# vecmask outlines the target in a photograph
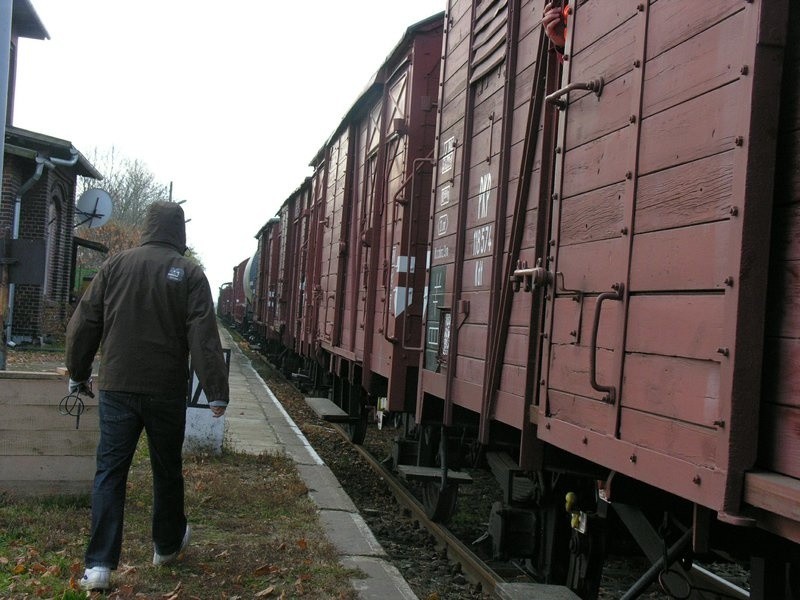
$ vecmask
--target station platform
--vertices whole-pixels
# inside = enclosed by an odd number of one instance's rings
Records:
[[[366,577],[351,579],[351,585],[362,600],[413,599],[417,597],[398,570],[388,562],[386,553],[373,535],[352,501],[331,472],[314,450],[239,348],[228,331],[220,327],[223,348],[231,348],[230,377],[230,404],[225,416],[224,445],[232,450],[244,453],[283,453],[295,462],[299,474],[309,491],[309,496],[318,508],[320,520],[328,539],[338,552],[340,563],[347,568],[360,570]]]

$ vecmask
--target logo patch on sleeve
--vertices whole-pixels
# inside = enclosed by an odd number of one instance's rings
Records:
[[[185,273],[183,268],[174,266],[169,269],[167,274],[167,278],[169,281],[180,282],[184,280]]]

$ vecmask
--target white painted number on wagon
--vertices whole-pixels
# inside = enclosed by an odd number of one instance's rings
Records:
[[[491,173],[487,173],[480,177],[479,186],[479,192],[477,206],[477,219],[483,219],[487,217],[488,213],[490,198],[490,191],[492,183],[492,178]]]
[[[492,248],[492,238],[493,224],[487,224],[474,230],[473,235],[473,256],[491,252]]]
[[[479,287],[483,285],[484,263],[482,259],[475,262],[475,272],[474,283],[475,287]]]

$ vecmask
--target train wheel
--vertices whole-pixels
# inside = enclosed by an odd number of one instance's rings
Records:
[[[445,524],[449,522],[456,510],[458,485],[454,484],[447,484],[442,490],[440,482],[430,481],[424,484],[422,491],[423,504],[428,518],[436,522]]]

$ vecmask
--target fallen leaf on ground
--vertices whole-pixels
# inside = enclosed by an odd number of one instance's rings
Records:
[[[256,568],[254,572],[254,576],[260,576],[276,572],[278,568],[270,564],[265,564]]]
[[[165,600],[177,600],[180,596],[180,591],[182,587],[182,582],[178,582],[177,586],[170,592],[162,595]]]
[[[47,567],[46,567],[41,563],[34,563],[30,568],[31,572],[38,574],[41,574],[46,572],[47,571]]]
[[[274,590],[274,586],[270,586],[270,587],[256,593],[254,597],[257,598],[261,598],[271,596]]]

